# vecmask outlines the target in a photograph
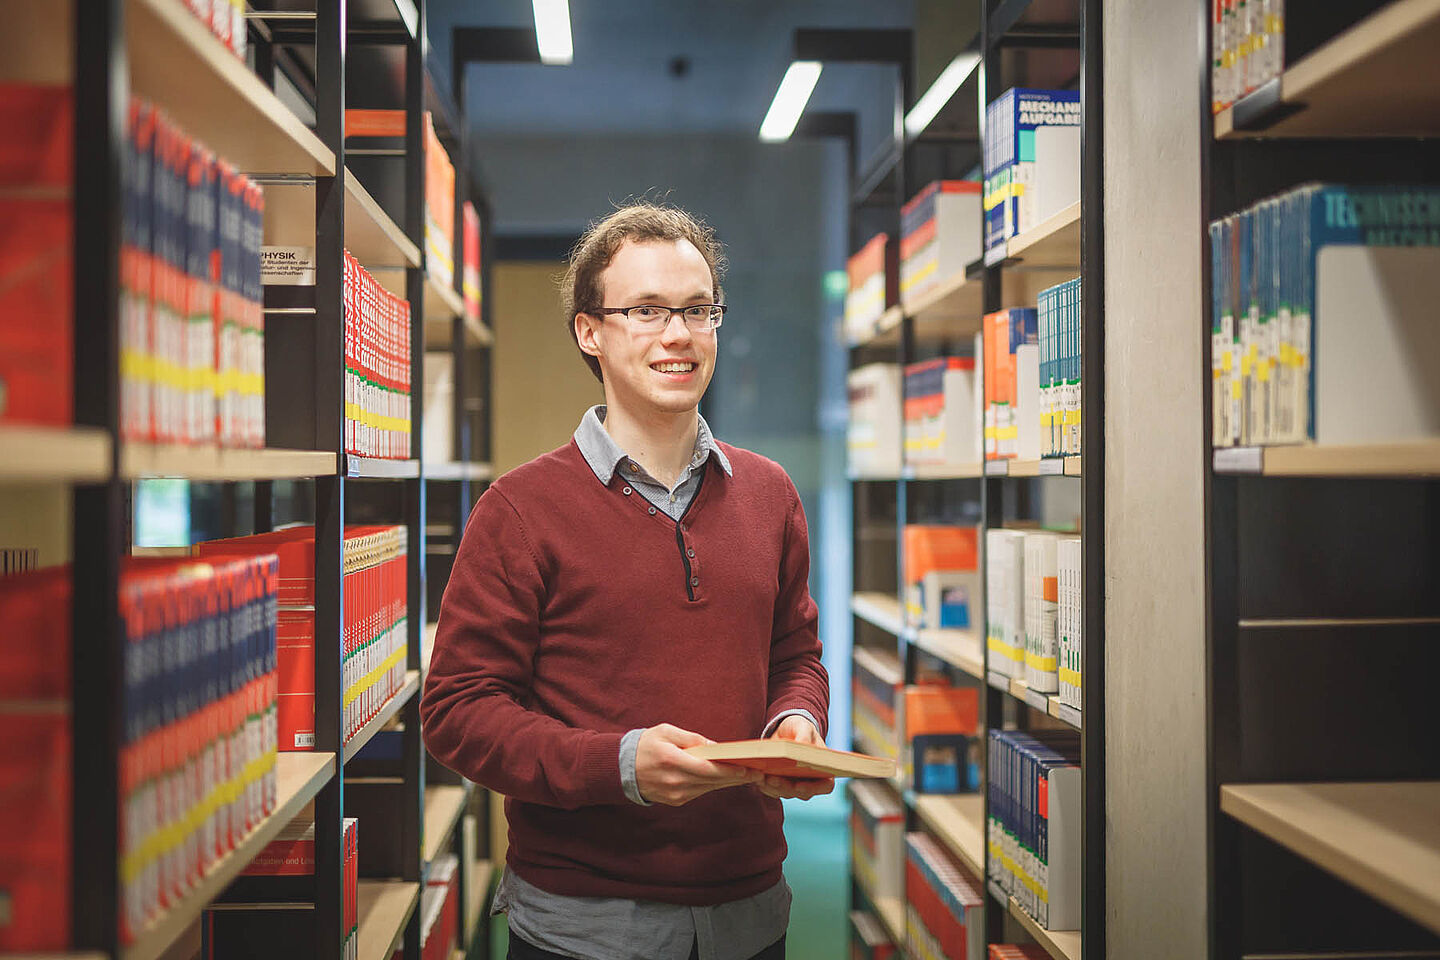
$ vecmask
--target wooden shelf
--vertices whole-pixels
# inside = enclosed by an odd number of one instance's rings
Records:
[[[1432,137],[1440,134],[1440,59],[1434,55],[1440,48],[1440,0],[1396,0],[1321,46],[1284,72],[1272,88],[1268,85],[1215,117],[1214,130],[1216,139],[1259,137],[1284,138]],[[1237,117],[1247,129],[1236,129]]]
[[[898,343],[901,323],[905,314],[899,304],[888,308],[877,318],[868,334],[850,339],[849,346],[854,347],[892,345]]]
[[[1049,705],[1049,715],[1064,722],[1078,730],[1082,729],[1082,714],[1080,710],[1061,702],[1058,696],[1052,696],[1048,697]]]
[[[902,608],[896,597],[871,591],[852,594],[851,605],[852,612],[861,619],[897,636],[901,635],[905,629]]]
[[[425,478],[429,480],[457,480],[467,479],[475,481],[490,481],[494,472],[490,463],[462,462],[430,463],[426,462],[423,467]]]
[[[895,944],[902,947],[906,942],[906,916],[905,905],[902,899],[897,897],[869,897],[883,926]]]
[[[414,882],[362,880],[357,883],[357,909],[358,925],[357,938],[358,960],[389,960],[400,944],[406,925],[419,900],[420,885]]]
[[[971,278],[962,273],[930,288],[917,297],[904,303],[906,314],[914,319],[917,336],[924,330],[924,339],[931,340],[947,333],[952,336],[972,335],[980,331],[983,313],[983,273]]]
[[[898,657],[892,654],[888,657],[869,648],[858,646],[853,649],[853,657],[856,663],[884,682],[893,686],[898,686],[904,682],[904,673]]]
[[[1032,460],[989,461],[986,465],[987,475],[1001,475],[1015,477],[1030,477],[1053,476],[1081,477],[1081,462],[1080,456],[1067,456]]]
[[[98,428],[76,427],[50,427],[0,424],[0,449],[5,453],[0,459],[0,481],[8,483],[41,482],[93,482],[106,480],[110,473],[111,441],[108,431]]]
[[[913,807],[925,823],[977,878],[984,875],[984,833],[983,798],[979,793],[953,796],[933,795],[916,795]]]
[[[423,820],[424,838],[424,862],[432,862],[444,849],[464,811],[469,790],[462,786],[448,785],[427,785],[425,792]]]
[[[128,479],[147,477],[176,477],[204,481],[235,481],[328,476],[336,473],[336,455],[330,452],[280,449],[224,449],[208,446],[190,446],[125,442],[121,450],[121,475]]]
[[[1082,938],[1079,930],[1053,931],[1042,928],[1024,909],[1014,897],[1008,897],[1008,908],[1010,913],[1033,939],[1056,960],[1080,960]]]
[[[1068,269],[1078,273],[1080,266],[1080,201],[1053,215],[1030,230],[1009,240],[1006,249],[1007,259],[1027,268],[1036,267],[1054,269]]]
[[[389,479],[409,479],[418,478],[420,474],[419,460],[401,460],[356,456],[347,454],[345,458],[345,475],[352,478]]]
[[[1288,446],[1215,448],[1213,466],[1216,473],[1306,477],[1385,477],[1400,478],[1440,476],[1440,437],[1403,442],[1357,445],[1325,445],[1309,444]]]
[[[335,774],[335,757],[334,753],[280,752],[277,759],[278,800],[275,812],[240,842],[238,846],[215,864],[198,886],[136,937],[135,941],[120,952],[120,960],[153,960],[162,956],[210,903],[301,810]]]
[[[389,268],[420,267],[420,257],[418,248],[382,209],[351,171],[347,168],[344,174],[345,196],[345,247],[361,264],[373,272]]]
[[[924,628],[920,629],[907,629],[905,633],[906,639],[920,649],[978,679],[985,679],[985,672],[983,662],[982,638],[976,631],[944,628]]]
[[[1440,781],[1394,782],[1234,784],[1221,786],[1221,810],[1399,912],[1440,934]]]
[[[908,464],[902,469],[901,478],[907,480],[938,480],[979,478],[984,476],[984,465],[980,462],[960,464]]]
[[[178,0],[129,0],[124,9],[132,92],[158,104],[183,130],[244,172],[263,174],[301,174],[331,177],[335,171],[335,155],[254,73]]]
[[[419,689],[420,675],[419,670],[408,670],[404,684],[360,730],[344,745],[342,763],[347,762],[355,756],[377,732],[389,722]]]

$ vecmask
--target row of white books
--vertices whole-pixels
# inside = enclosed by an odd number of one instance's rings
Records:
[[[1009,678],[1023,679],[1031,690],[1060,696],[1061,702],[1080,709],[1082,635],[1081,538],[1042,530],[991,529],[986,531],[987,599],[987,646],[989,650],[989,669]]]

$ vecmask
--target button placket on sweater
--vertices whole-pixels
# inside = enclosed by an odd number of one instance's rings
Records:
[[[677,557],[683,575],[686,561],[689,565],[686,601],[697,602],[704,599],[703,589],[705,582],[701,574],[700,557],[688,519],[678,523],[648,501],[642,494],[627,483],[621,489],[622,494],[649,518],[665,527],[672,538],[677,539],[677,548],[683,556]],[[704,493],[703,483],[689,506],[694,510]],[[688,510],[685,517],[691,516]]]

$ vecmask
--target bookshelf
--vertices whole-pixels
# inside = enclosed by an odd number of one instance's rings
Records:
[[[1221,810],[1435,932],[1440,934],[1440,820],[1434,815],[1440,808],[1440,782],[1401,782],[1232,784],[1221,787]]]
[[[425,856],[460,843],[455,825],[472,800],[464,785],[432,781],[428,797],[418,711],[421,635],[425,620],[427,511],[454,498],[468,506],[471,486],[489,479],[489,465],[471,462],[471,406],[487,406],[489,332],[483,316],[468,316],[459,271],[450,289],[430,280],[423,255],[424,192],[418,116],[439,95],[425,74],[426,2],[368,5],[346,35],[345,0],[317,0],[313,14],[276,27],[264,9],[246,10],[251,56],[238,58],[181,0],[86,0],[82,3],[5,3],[8,31],[0,41],[0,75],[8,82],[70,84],[74,93],[76,151],[73,185],[55,193],[71,199],[74,219],[74,425],[61,428],[0,425],[0,485],[61,489],[71,568],[71,778],[69,955],[148,960],[175,955],[205,910],[285,825],[301,813],[316,818],[317,896],[310,909],[315,939],[296,948],[318,960],[342,960],[341,828],[345,765],[386,725],[403,732],[398,756],[381,780],[395,785],[393,816],[367,827],[373,837],[392,830],[404,852],[398,877],[361,879],[360,955],[382,960],[399,947],[419,956],[418,898]],[[221,507],[204,536],[243,536],[294,521],[315,524],[314,625],[315,643],[315,751],[278,754],[278,808],[211,868],[191,891],[124,944],[120,939],[120,764],[124,691],[119,590],[120,567],[132,549],[132,481],[159,477],[188,479],[192,497]],[[151,102],[184,132],[256,179],[266,194],[265,242],[314,249],[313,288],[266,288],[267,427],[289,420],[313,426],[315,439],[286,448],[236,449],[120,441],[120,281],[123,127],[131,92]],[[424,335],[427,312],[452,326],[453,356],[476,371],[454,392],[458,445],[450,482],[427,501],[420,462],[351,457],[344,454],[342,255],[346,247],[380,279],[392,282],[411,308],[410,374],[415,400],[410,432],[418,455],[423,434]],[[404,686],[356,736],[343,745],[341,667],[343,534],[346,523],[399,523],[407,529],[407,672]],[[394,49],[406,69],[382,75],[418,133],[389,167],[346,162],[343,106],[366,108],[368,93],[346,83],[348,66],[379,45]],[[489,209],[458,158],[455,221],[462,201],[475,200],[485,222]],[[314,116],[301,119],[274,91],[283,74]],[[306,375],[286,377],[279,362],[294,345]],[[478,887],[477,927],[484,930],[489,871]],[[465,129],[447,130],[450,149],[464,149]],[[297,84],[295,49],[312,72]],[[486,859],[488,839],[471,856]]]
[[[1212,957],[1328,950],[1358,954],[1435,950],[1440,944],[1440,761],[1434,752],[1429,687],[1410,666],[1433,645],[1440,598],[1429,575],[1440,556],[1428,506],[1440,488],[1440,437],[1388,440],[1384,422],[1355,442],[1235,447],[1215,446],[1213,399],[1207,389],[1202,423],[1205,502],[1207,917]],[[1210,319],[1215,300],[1208,230],[1211,223],[1307,183],[1434,186],[1440,166],[1440,99],[1436,92],[1440,5],[1432,0],[1397,0],[1351,8],[1355,22],[1339,29],[1310,10],[1291,10],[1284,26],[1289,59],[1279,76],[1217,115],[1200,117],[1202,316]],[[1424,364],[1425,347],[1401,338],[1396,347]],[[1320,437],[1339,398],[1314,410]],[[1316,560],[1324,567],[1301,579],[1284,574]],[[1214,346],[1205,337],[1201,373],[1208,379]],[[1201,102],[1211,103],[1213,79],[1205,68]],[[1386,382],[1370,383],[1376,394],[1399,390]],[[1284,681],[1266,689],[1261,678],[1284,676]],[[1275,672],[1283,658],[1296,668]],[[1292,31],[1305,39],[1292,50]]]
[[[105,430],[82,427],[35,427],[9,424],[0,427],[0,448],[7,452],[0,460],[0,482],[21,483],[48,481],[79,483],[104,480],[110,473],[111,435]]]
[[[445,463],[425,463],[423,468],[427,480],[457,480],[488,481],[493,478],[493,468],[489,463],[469,462],[449,462]]]
[[[988,738],[990,729],[1073,729],[1080,732],[1083,812],[1082,932],[1045,930],[1014,913],[1019,909],[988,880],[987,793],[943,797],[896,791],[906,810],[906,828],[934,834],[989,894],[983,913],[987,943],[1029,937],[1058,958],[1081,958],[1106,955],[1104,664],[1104,251],[1102,79],[1099,64],[1103,6],[1095,0],[1080,0],[1044,7],[1018,1],[979,5],[977,35],[946,38],[953,51],[979,50],[982,62],[939,113],[934,131],[898,138],[888,157],[853,183],[851,250],[858,250],[878,229],[897,236],[901,206],[931,180],[966,176],[982,157],[959,155],[955,137],[984,143],[984,106],[1010,87],[1068,87],[1082,92],[1079,198],[921,294],[902,298],[902,318],[893,331],[852,344],[851,367],[882,361],[904,365],[963,350],[995,310],[1036,305],[1039,291],[1082,276],[1082,401],[1088,472],[1081,456],[961,464],[943,467],[903,466],[896,476],[852,475],[852,611],[857,642],[853,664],[889,682],[913,683],[921,670],[943,669],[954,684],[976,687],[981,701],[979,737]],[[981,530],[1040,524],[1047,501],[1072,505],[1078,491],[1083,534],[1084,712],[991,671],[983,624],[968,631],[907,628],[899,598],[905,595],[903,528],[911,522],[974,523]],[[869,896],[856,879],[853,906],[876,911],[904,955],[915,955],[882,904]],[[890,658],[885,636],[894,637],[896,656]],[[926,173],[914,183],[906,179],[919,169]],[[881,534],[892,523],[894,538]]]
[[[358,960],[388,960],[399,947],[409,921],[415,914],[421,888],[419,882],[362,880],[357,883],[358,949]]]
[[[278,799],[275,813],[268,817],[215,866],[199,885],[148,928],[137,935],[135,941],[120,952],[120,960],[159,960],[208,905],[249,863],[316,795],[335,775],[335,755],[331,753],[280,753],[277,759]]]
[[[471,877],[472,881],[465,909],[465,923],[463,929],[468,936],[484,936],[488,927],[484,922],[484,912],[494,874],[494,866],[487,860],[478,860],[472,864]]]
[[[426,863],[433,862],[443,851],[451,837],[464,811],[469,792],[463,786],[443,785],[428,785],[425,792],[424,815],[424,847],[423,858]]]
[[[1440,65],[1433,54],[1440,45],[1440,3],[1435,0],[1398,0],[1377,11],[1287,68],[1278,79],[1214,117],[1214,139],[1227,140],[1254,137],[1277,138],[1429,137],[1440,135]]]

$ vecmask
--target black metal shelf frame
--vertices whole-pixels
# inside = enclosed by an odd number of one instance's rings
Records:
[[[1030,0],[982,0],[981,33],[965,47],[985,52],[978,70],[979,104],[987,104],[1015,82],[1002,81],[1002,51],[1016,48],[1080,50],[1081,144],[1081,258],[1083,326],[1082,408],[1085,412],[1084,454],[1086,461],[1082,477],[1083,583],[1084,621],[1082,727],[1084,888],[1082,918],[1082,955],[1087,960],[1106,956],[1104,597],[1104,239],[1102,49],[1102,0],[1078,0],[1079,23],[1049,26],[1023,24]],[[851,186],[852,224],[856,208],[877,196],[887,178],[894,198],[885,221],[898,226],[899,207],[907,198],[907,179],[914,180],[915,151],[925,146],[919,137],[906,139],[901,120],[909,104],[905,94],[897,94],[896,141],[877,154],[877,159]],[[1022,512],[1029,508],[1032,485],[1045,479],[990,476],[963,482],[967,491],[978,481],[980,509],[986,529],[1003,527],[1008,495]],[[907,520],[910,481],[903,475],[894,480],[897,590],[903,596],[903,556],[900,534]],[[1005,263],[988,266],[979,261],[972,267],[982,283],[984,313],[1012,305],[1003,302],[1002,280]],[[1017,710],[1008,694],[982,681],[982,722],[987,729],[1004,725],[1007,701]],[[988,896],[985,913],[986,942],[1000,942],[1009,902]],[[902,366],[916,356],[915,319],[905,316],[892,357]],[[896,648],[907,677],[913,674],[917,650],[901,633]],[[860,529],[863,510],[857,500],[866,487],[853,485],[852,529]],[[862,582],[859,549],[852,554],[852,581]],[[851,358],[879,356],[874,346],[861,346]],[[919,829],[916,812],[907,805],[907,825]],[[983,142],[985,118],[980,110],[978,142]],[[1022,708],[1017,717],[1023,727],[1029,718]],[[852,249],[865,237],[851,236]]]

